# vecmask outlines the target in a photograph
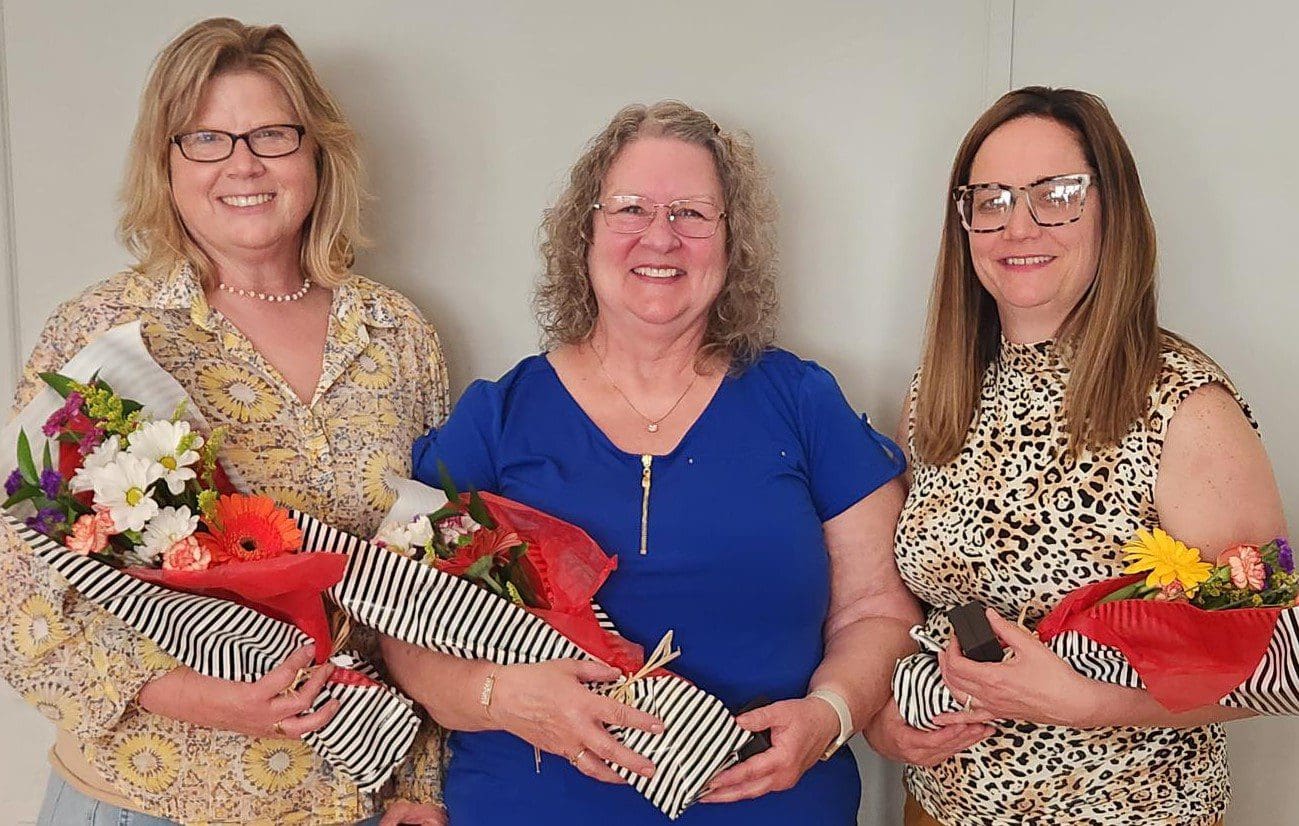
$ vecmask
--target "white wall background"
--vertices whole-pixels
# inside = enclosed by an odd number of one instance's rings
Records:
[[[537,267],[535,227],[582,144],[622,103],[679,97],[754,135],[782,203],[784,344],[831,367],[854,403],[890,428],[917,355],[950,160],[963,131],[992,99],[1011,87],[1032,83],[1080,86],[1105,96],[1137,155],[1160,232],[1164,321],[1216,355],[1252,400],[1287,499],[1299,496],[1299,436],[1290,413],[1299,401],[1290,368],[1299,351],[1289,333],[1299,309],[1292,244],[1299,166],[1294,160],[1297,10],[1281,0],[1238,2],[1229,13],[1219,2],[968,0],[774,3],[672,0],[637,4],[405,1],[354,3],[143,0],[114,4],[52,0],[0,2],[0,190],[0,395],[11,393],[16,370],[53,305],[129,262],[113,238],[116,190],[140,90],[152,55],[185,26],[205,16],[227,14],[252,22],[282,22],[297,39],[361,132],[371,173],[373,250],[357,268],[410,294],[443,332],[456,390],[476,376],[497,376],[537,345],[526,299]],[[1293,777],[1299,723],[1263,719],[1231,726],[1236,799],[1229,816],[1233,826],[1290,822],[1299,803]],[[0,801],[4,822],[30,822],[39,803],[50,727],[5,688],[0,691]],[[862,823],[896,823],[900,796],[894,768],[865,754]]]

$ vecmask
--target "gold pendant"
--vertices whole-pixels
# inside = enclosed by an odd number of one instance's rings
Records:
[[[651,433],[657,433],[659,428],[657,423],[649,423],[647,426],[647,431]]]

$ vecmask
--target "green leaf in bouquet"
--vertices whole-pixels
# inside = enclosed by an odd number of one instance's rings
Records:
[[[42,466],[43,470],[49,470],[53,468],[52,457],[50,447],[50,443],[47,441],[44,446],[42,461]]]
[[[480,496],[478,492],[475,490],[471,492],[467,508],[469,515],[479,524],[488,529],[495,529],[497,525]]]
[[[448,503],[427,516],[431,523],[435,525],[442,520],[452,516],[457,516],[461,514],[461,509],[458,504]]]
[[[24,431],[20,429],[17,441],[17,462],[21,477],[30,484],[39,485],[39,478],[32,455],[30,443]]]
[[[1129,599],[1141,599],[1145,598],[1146,594],[1151,591],[1146,585],[1144,580],[1140,580],[1120,588],[1099,600],[1096,604],[1100,604]]]
[[[38,375],[45,383],[63,398],[66,398],[80,386],[80,384],[71,379],[56,372],[43,372]]]
[[[499,596],[504,596],[505,592],[499,583],[491,575],[495,560],[490,556],[484,556],[476,560],[464,572],[463,577],[480,583]]]
[[[43,495],[41,491],[37,486],[25,485],[4,501],[0,506],[0,508],[9,509],[23,502]]]
[[[439,459],[437,463],[437,467],[439,478],[439,484],[445,494],[450,501],[454,502],[459,500],[459,492],[452,479],[446,464]]]
[[[125,567],[125,563],[121,557],[115,554],[111,554],[100,552],[89,554],[89,557],[108,566],[119,569]]]

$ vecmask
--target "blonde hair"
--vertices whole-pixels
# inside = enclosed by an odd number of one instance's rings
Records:
[[[1090,197],[1100,199],[1101,240],[1095,279],[1085,295],[1071,311],[1057,335],[1057,342],[1071,366],[1064,407],[1070,454],[1076,456],[1084,449],[1117,443],[1133,425],[1147,415],[1148,395],[1158,373],[1163,336],[1157,318],[1155,231],[1132,154],[1102,99],[1086,92],[1035,86],[1008,92],[978,119],[962,142],[952,166],[948,190],[967,183],[974,158],[986,138],[1001,125],[1024,116],[1054,120],[1074,133],[1097,179]],[[931,298],[914,413],[914,444],[917,457],[932,465],[952,461],[964,444],[978,404],[984,372],[998,357],[1001,329],[995,301],[978,281],[969,252],[968,237],[949,198]]]
[[[593,205],[599,198],[604,177],[623,148],[640,137],[669,137],[704,147],[712,155],[723,190],[726,227],[727,274],[721,292],[710,309],[699,362],[723,355],[737,367],[751,363],[775,341],[778,304],[776,288],[775,202],[749,136],[723,130],[706,114],[678,101],[661,101],[650,106],[630,105],[620,110],[603,130],[591,140],[570,172],[569,183],[552,208],[545,211],[540,249],[545,265],[533,302],[543,334],[543,346],[584,342],[593,332],[598,309],[588,274],[587,259],[592,235]]]
[[[118,227],[121,241],[138,259],[136,270],[158,276],[170,271],[178,259],[188,260],[205,284],[214,277],[212,262],[188,233],[172,199],[170,184],[171,138],[192,124],[208,83],[223,72],[254,71],[279,84],[316,147],[317,196],[305,223],[300,255],[301,270],[311,279],[326,286],[335,286],[347,276],[356,248],[366,243],[360,228],[360,209],[364,196],[360,157],[355,134],[334,98],[330,95],[295,42],[280,25],[248,26],[232,18],[212,18],[196,23],[167,45],[155,60],[141,98],[140,109],[131,144],[122,196],[125,208]]]

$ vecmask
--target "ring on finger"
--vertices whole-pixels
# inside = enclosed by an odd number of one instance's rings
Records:
[[[964,705],[963,710],[964,712],[968,712],[974,707],[976,702],[976,698],[971,694],[967,694],[967,699]]]
[[[575,766],[576,766],[579,760],[586,754],[587,750],[585,747],[583,747],[569,759],[569,762]]]
[[[287,733],[282,724],[282,721],[276,721],[272,727],[275,732],[281,737],[287,737]]]

